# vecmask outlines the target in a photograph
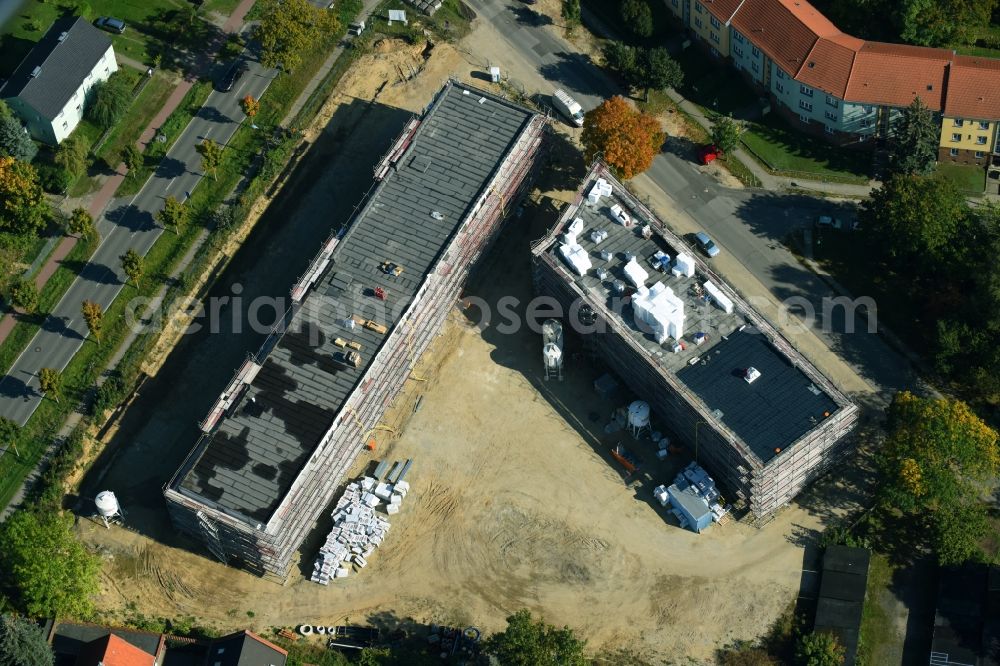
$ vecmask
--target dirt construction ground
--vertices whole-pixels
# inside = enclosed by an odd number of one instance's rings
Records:
[[[656,662],[686,658],[709,663],[716,648],[737,639],[754,639],[798,596],[804,553],[800,538],[818,527],[816,512],[797,504],[787,509],[763,530],[732,521],[699,535],[678,528],[652,500],[652,486],[670,480],[686,459],[682,454],[658,463],[648,440],[631,444],[647,464],[630,484],[606,451],[628,435],[603,433],[612,408],[630,399],[626,394],[613,405],[599,398],[591,386],[603,369],[574,353],[571,339],[564,381],[542,379],[539,335],[525,328],[508,336],[472,325],[469,314],[458,308],[386,421],[397,425],[397,436],[384,439],[375,454],[365,454],[353,470],[360,475],[375,458],[412,458],[411,489],[385,543],[362,572],[325,587],[305,581],[298,570],[284,587],[215,563],[190,543],[170,545],[135,532],[79,521],[80,534],[106,558],[99,606],[113,618],[193,616],[217,628],[288,626],[362,621],[385,613],[427,622],[474,624],[489,632],[503,626],[505,615],[525,606],[553,623],[573,626],[593,650],[630,648]],[[451,73],[467,78],[472,69],[459,50],[439,44],[426,61],[420,50],[388,42],[354,67],[322,114],[325,119],[360,98],[417,111]],[[523,217],[512,221],[468,290],[492,303],[503,294],[531,298],[528,245],[555,215],[551,199],[537,195]],[[148,466],[149,457],[137,455],[132,464],[125,451],[115,465],[135,464],[108,473],[111,480]],[[163,506],[152,501],[135,513],[169,531]],[[317,547],[309,543],[302,550],[303,566],[309,568]],[[398,83],[400,72],[422,72],[407,83]]]

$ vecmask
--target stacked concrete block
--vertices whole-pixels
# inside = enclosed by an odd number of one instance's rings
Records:
[[[402,501],[409,489],[409,484],[404,481],[396,484],[383,483],[372,477],[364,477],[360,481],[350,483],[336,504],[331,514],[334,524],[318,554],[310,580],[325,585],[329,584],[330,579],[347,577],[352,569],[358,571],[366,566],[370,557],[382,543],[390,527],[390,522],[375,511],[384,503],[385,512],[391,515],[398,513]]]

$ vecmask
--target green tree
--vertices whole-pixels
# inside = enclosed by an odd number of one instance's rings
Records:
[[[255,39],[259,42],[261,49],[261,63],[266,67],[276,67],[280,64],[286,72],[294,70],[310,50],[324,37],[337,31],[338,25],[337,13],[322,9],[305,0],[262,0],[258,5],[261,10],[261,19],[254,32]]]
[[[15,117],[9,115],[0,117],[0,154],[5,154],[23,162],[29,162],[37,155],[38,148],[20,121]]]
[[[115,73],[106,81],[95,84],[92,89],[90,95],[91,100],[85,111],[86,117],[102,129],[108,129],[122,118],[126,112],[132,100],[132,94],[127,82],[122,75]]]
[[[561,9],[561,14],[563,18],[567,23],[567,27],[571,28],[581,23],[581,13],[580,0],[562,0]]]
[[[98,343],[100,343],[103,324],[103,319],[104,311],[98,303],[88,300],[84,300],[81,307],[81,311],[87,325],[88,329]]]
[[[833,634],[824,632],[814,632],[801,636],[796,647],[796,661],[799,666],[841,666],[845,659],[845,651]]]
[[[61,375],[57,370],[50,368],[42,368],[38,374],[40,387],[43,393],[54,401],[58,403],[62,390],[62,379]]]
[[[944,262],[954,257],[957,248],[955,240],[968,226],[970,214],[962,194],[951,180],[940,177],[922,177],[914,175],[894,174],[862,204],[859,215],[863,227],[886,252],[901,264],[918,259]]]
[[[11,157],[0,157],[0,231],[5,231],[20,235],[27,234],[36,234],[44,228],[50,216],[50,208],[43,195],[37,172],[31,164],[20,162]]]
[[[45,633],[41,627],[28,619],[8,614],[0,615],[0,666],[52,666],[54,662],[54,653],[47,641]]]
[[[679,64],[671,58],[667,49],[660,47],[646,50],[642,55],[637,72],[636,85],[645,88],[647,100],[650,89],[660,90],[679,87],[683,82],[683,71]]]
[[[997,6],[997,0],[903,0],[898,4],[897,18],[901,38],[910,43],[927,46],[944,46],[955,40],[970,43],[980,28],[986,27],[990,21],[992,13]]]
[[[31,313],[37,310],[39,303],[39,293],[36,285],[33,279],[20,278],[15,280],[11,287],[11,300],[15,306],[25,312]]]
[[[130,172],[140,168],[143,164],[143,154],[134,144],[130,143],[122,150],[121,158],[126,167]]]
[[[621,178],[628,179],[647,169],[663,144],[664,134],[658,120],[634,108],[619,95],[607,100],[585,115],[583,132],[581,138],[584,148],[585,158],[589,163],[599,157]]]
[[[653,35],[654,28],[653,15],[650,6],[646,0],[624,0],[621,4],[620,10],[622,19],[625,24],[633,33],[642,38],[647,38]]]
[[[7,573],[9,582],[16,592],[15,600],[24,611],[33,616],[49,616],[56,615],[87,616],[93,609],[93,597],[98,591],[99,562],[96,556],[90,554],[76,538],[73,532],[73,517],[59,512],[18,510],[0,526],[0,541],[5,545],[0,551],[0,570]]]
[[[742,135],[744,131],[744,127],[742,123],[733,119],[732,115],[718,116],[714,121],[711,133],[711,139],[714,145],[726,153],[730,152],[738,146]]]
[[[74,178],[79,176],[83,173],[87,166],[89,148],[83,139],[78,135],[74,134],[66,138],[60,145],[56,151],[53,161]]]
[[[639,64],[638,53],[636,48],[619,41],[607,41],[601,50],[606,66],[631,85],[636,80]]]
[[[96,229],[93,218],[85,208],[79,207],[73,210],[67,221],[67,231],[71,234],[75,235],[81,238],[89,238],[96,235]]]
[[[576,638],[572,630],[567,627],[559,629],[540,620],[534,622],[529,611],[521,610],[507,618],[507,627],[504,631],[492,634],[485,642],[484,648],[487,653],[495,657],[504,666],[583,666],[586,662],[584,655],[585,641]]]
[[[895,128],[890,146],[889,169],[894,173],[927,175],[933,172],[936,166],[940,131],[939,124],[930,110],[918,96],[904,111]]]
[[[131,247],[125,254],[121,256],[122,267],[127,279],[132,281],[134,285],[138,288],[143,274],[143,257]]]
[[[180,235],[186,229],[189,218],[189,210],[187,205],[172,196],[169,196],[165,199],[164,206],[157,214],[157,220],[166,227],[172,228],[175,234]]]
[[[6,417],[0,416],[0,446],[7,448],[11,448],[19,458],[19,453],[17,450],[16,444],[22,430],[17,423]]]
[[[224,146],[210,139],[204,139],[196,148],[202,159],[202,166],[205,171],[211,171],[213,174],[213,179],[217,181],[217,170],[222,160]]]

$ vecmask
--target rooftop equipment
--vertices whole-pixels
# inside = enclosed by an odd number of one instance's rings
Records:
[[[104,523],[106,528],[110,528],[110,523],[123,520],[124,514],[114,492],[106,490],[99,492],[95,498],[95,503],[98,514]]]
[[[546,373],[546,379],[555,376],[562,380],[563,352],[563,326],[557,319],[548,319],[542,323],[543,353],[543,361]]]

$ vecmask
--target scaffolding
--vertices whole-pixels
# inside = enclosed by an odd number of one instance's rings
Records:
[[[842,457],[849,447],[846,436],[857,422],[859,410],[837,387],[806,359],[762,316],[702,261],[697,269],[713,282],[747,320],[763,334],[776,351],[833,400],[838,407],[833,413],[766,463],[694,393],[647,348],[640,343],[632,332],[604,300],[595,297],[580,286],[577,276],[569,272],[551,250],[563,228],[575,217],[591,184],[601,177],[612,183],[616,197],[628,207],[634,220],[648,225],[676,249],[687,245],[616,181],[604,165],[596,164],[589,173],[575,199],[545,236],[532,244],[533,277],[536,293],[556,298],[567,312],[572,312],[582,304],[594,311],[595,329],[604,332],[587,334],[584,339],[610,366],[619,369],[621,377],[634,392],[649,401],[654,411],[680,435],[727,490],[745,501],[758,519],[766,518]]]
[[[163,491],[175,526],[201,542],[219,560],[278,581],[286,580],[295,553],[328,505],[393,399],[400,393],[419,358],[439,332],[450,309],[457,303],[462,287],[476,261],[492,243],[512,203],[520,199],[528,187],[547,123],[546,119],[521,107],[527,118],[507,152],[468,207],[454,234],[448,239],[395,325],[389,330],[381,346],[266,523],[260,523],[182,488],[180,482],[209,443],[211,430],[231,405],[248,370],[241,369],[202,424],[205,434]],[[337,240],[344,235],[343,231],[327,241],[293,289],[293,304],[254,357],[254,363],[262,366],[312,289],[336,263]],[[402,135],[376,170],[376,180],[380,182],[418,139],[416,134],[425,119],[408,121]],[[364,214],[374,203],[379,187],[354,217],[364,225]],[[426,113],[432,113],[443,95],[439,94]]]

